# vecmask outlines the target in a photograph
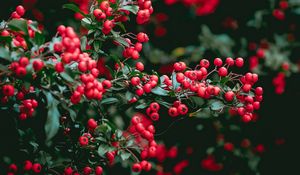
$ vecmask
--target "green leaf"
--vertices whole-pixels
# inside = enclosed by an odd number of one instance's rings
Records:
[[[112,97],[110,98],[106,98],[99,103],[103,105],[104,104],[111,104],[115,103],[119,101],[117,98]]]
[[[176,90],[180,85],[181,84],[177,82],[176,77],[176,73],[174,72],[173,71],[172,75],[171,79],[172,77],[172,82],[173,90]]]
[[[168,91],[164,89],[161,88],[161,87],[157,87],[153,89],[152,90],[151,92],[157,95],[164,96],[168,96]]]
[[[138,105],[134,108],[139,109],[143,109],[147,107],[147,104],[145,103],[143,103]]]
[[[3,42],[1,41],[8,43],[10,43],[12,41],[12,37],[8,36],[0,36],[0,42]]]
[[[81,37],[80,42],[81,40],[81,50],[84,51],[86,50],[87,41],[87,37],[86,36],[82,36],[84,37]]]
[[[14,19],[8,22],[8,27],[13,30],[16,31],[23,31],[27,36],[28,34],[28,28],[27,21],[22,19]]]
[[[77,5],[73,4],[65,4],[64,3],[63,8],[71,10],[75,12],[79,13],[85,17],[88,16],[83,12],[81,11]]]
[[[222,101],[216,100],[212,100],[211,104],[210,105],[210,109],[216,111],[223,109],[225,105]]]
[[[121,37],[116,37],[115,40],[119,43],[124,46],[129,47],[129,45],[125,39]]]
[[[61,74],[60,72],[60,76],[64,79],[69,82],[74,82],[74,80],[71,76],[64,72],[62,72]]]
[[[34,40],[35,44],[38,44],[36,45],[41,46],[43,43],[44,45],[45,39],[44,35],[38,32],[36,32],[35,35]]]
[[[55,99],[51,93],[49,92],[44,91],[45,94],[47,99],[47,109],[48,107],[47,119],[44,128],[45,128],[46,138],[46,144],[49,146],[51,144],[51,140],[57,133],[59,129],[60,124],[59,119],[61,115],[60,114],[57,107],[59,103],[59,101]]]
[[[121,9],[126,10],[131,12],[135,14],[137,14],[137,13],[139,9],[139,7],[135,5],[127,5],[120,8]]]
[[[9,52],[8,48],[4,47],[0,47],[0,58],[7,59],[5,60],[11,61],[10,53]]]
[[[105,144],[101,144],[98,148],[98,152],[99,156],[104,157],[107,152],[110,152],[115,150],[115,148],[113,147],[109,147],[109,146]]]
[[[124,161],[130,158],[131,154],[127,152],[122,151],[120,155],[122,160],[123,161]]]

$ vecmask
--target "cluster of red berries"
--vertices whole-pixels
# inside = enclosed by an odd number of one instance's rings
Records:
[[[184,104],[183,104],[179,101],[175,101],[173,104],[173,106],[169,108],[168,113],[171,117],[176,117],[180,115],[186,115],[188,112],[188,107]]]
[[[136,91],[135,92],[138,96],[142,96],[145,93],[150,93],[154,87],[155,88],[157,86],[159,78],[155,75],[148,75],[150,76],[145,76],[141,79],[138,77],[132,77],[130,81],[132,85],[132,86],[136,87]]]
[[[87,53],[81,53],[80,46],[80,40],[77,35],[71,27],[66,27],[61,25],[57,28],[58,32],[62,37],[62,41],[54,44],[54,52],[64,52],[61,54],[62,62],[56,63],[55,67],[56,71],[60,73],[64,71],[64,64],[69,64],[72,62],[78,62],[78,70],[84,74],[80,75],[80,79],[83,84],[78,86],[74,92],[71,97],[71,101],[74,105],[80,102],[82,95],[85,95],[87,99],[95,99],[100,100],[102,99],[102,95],[105,91],[105,89],[109,89],[112,85],[109,80],[105,80],[101,82],[98,81],[97,78],[99,74],[99,70],[97,68],[97,62],[90,57]]]
[[[12,11],[11,18],[15,19],[19,19],[24,15],[26,11],[24,7],[20,5],[19,6],[18,5],[13,13]]]
[[[148,108],[146,110],[147,115],[154,121],[158,121],[160,117],[159,113],[158,112],[160,108],[160,105],[156,102],[152,102]]]
[[[285,12],[284,12],[287,8],[288,10],[289,4],[289,2],[285,0],[281,0],[279,3],[279,7],[278,9],[274,9],[272,14],[273,14],[274,17],[278,20],[284,20],[285,18]]]
[[[157,144],[154,139],[155,129],[153,125],[152,126],[151,121],[149,121],[142,115],[137,114],[131,118],[131,126],[129,127],[129,131],[131,134],[135,136],[135,141],[137,145],[139,145],[142,150],[140,154],[142,161],[138,163],[133,164],[132,169],[135,172],[140,172],[141,170],[150,171],[152,167],[152,166],[146,159],[155,157],[156,155]],[[157,109],[156,107],[158,106],[154,105],[152,107],[156,106],[155,109]],[[146,140],[147,142],[144,141]]]
[[[238,103],[240,104],[239,107],[234,106],[238,113],[238,114],[242,116],[242,120],[246,122],[252,120],[252,112],[260,108],[260,103],[262,100],[262,95],[263,91],[261,87],[257,87],[255,90],[255,98],[250,95],[242,95],[250,93],[254,84],[258,81],[258,75],[256,74],[248,73],[243,76],[241,75],[236,75],[228,72],[228,68],[232,66],[241,67],[244,65],[244,61],[242,58],[238,58],[235,60],[231,58],[227,58],[224,64],[221,58],[215,58],[213,62],[215,69],[211,72],[209,74],[207,69],[210,67],[210,62],[206,59],[201,59],[198,69],[194,70],[189,70],[185,71],[187,68],[184,62],[178,62],[174,64],[174,69],[177,73],[176,74],[176,79],[183,87],[178,87],[177,91],[188,90],[192,92],[197,93],[199,97],[206,99],[221,95],[224,91],[224,97],[226,101],[232,103],[236,97]],[[217,72],[220,77],[229,77],[231,81],[239,80],[242,84],[241,88],[235,92],[232,90],[228,90],[222,89],[217,85],[212,85],[206,81],[207,76],[213,72]],[[170,108],[169,113],[172,116],[176,116],[177,112],[177,108]],[[171,84],[169,79],[165,79],[165,84]]]
[[[29,160],[26,160],[23,165],[24,166],[20,166],[24,168],[20,169],[17,168],[19,167],[15,164],[10,164],[8,168],[8,172],[7,175],[11,175],[18,174],[22,172],[23,173],[29,173],[31,171],[36,174],[40,173],[42,170],[42,166],[38,163],[34,163]]]
[[[149,40],[149,39],[146,33],[141,32],[137,34],[136,37],[137,42],[134,45],[132,42],[129,38],[125,38],[126,41],[128,45],[129,46],[125,48],[122,54],[124,58],[131,58],[135,60],[139,59],[140,56],[139,51],[140,53],[143,47],[142,43],[148,42]]]
[[[286,83],[285,78],[286,77],[284,73],[280,72],[281,73],[278,73],[276,77],[274,77],[272,82],[275,87],[275,93],[280,94],[282,94],[285,90]]]
[[[150,20],[150,16],[153,12],[153,9],[151,0],[138,0],[137,3],[138,1],[139,10],[137,14],[136,20],[138,24],[143,24],[149,21]]]
[[[24,120],[28,118],[28,117],[32,117],[35,110],[36,107],[37,109],[38,103],[35,99],[25,99],[27,100],[23,100],[21,105],[19,107],[20,113],[19,118],[20,120]]]
[[[94,169],[89,166],[87,166],[83,168],[82,173],[82,175],[91,175],[89,174],[102,175],[103,173],[103,168],[100,166],[96,166]],[[64,169],[64,175],[80,175],[81,173],[78,172],[71,167],[68,167]]]

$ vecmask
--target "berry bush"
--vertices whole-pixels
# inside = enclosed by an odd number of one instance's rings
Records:
[[[273,102],[264,102],[265,95],[273,91],[277,94],[284,94],[288,78],[298,74],[297,63],[289,58],[297,47],[296,34],[291,28],[280,28],[272,35],[265,35],[264,31],[272,27],[274,21],[279,22],[285,21],[289,15],[297,15],[299,3],[292,1],[273,1],[263,8],[256,10],[254,16],[240,23],[231,16],[218,21],[224,33],[211,29],[214,24],[204,23],[195,34],[199,35],[200,45],[193,38],[187,46],[174,48],[171,40],[181,39],[179,35],[170,36],[172,13],[166,13],[173,8],[184,11],[192,9],[191,17],[183,16],[184,21],[194,18],[209,19],[211,15],[215,15],[223,5],[220,0],[166,0],[162,1],[142,0],[67,0],[63,2],[53,2],[54,6],[42,1],[23,0],[16,4],[10,4],[9,10],[0,24],[0,100],[1,131],[7,141],[1,141],[0,151],[0,174],[14,175],[23,174],[83,175],[133,174],[175,175],[196,173],[207,174],[260,174],[260,161],[269,148],[275,145],[284,145],[285,139],[280,136],[276,137],[275,144],[268,144],[265,139],[257,139],[254,131],[261,116],[260,108]],[[252,38],[247,31],[263,31],[258,37]],[[187,30],[194,26],[182,25]],[[56,21],[48,22],[53,15]],[[160,46],[169,41],[170,46]],[[292,25],[294,18],[286,22]],[[289,35],[281,34],[289,29]],[[269,89],[270,85],[275,86],[274,91]],[[271,80],[265,81],[267,76],[271,76]],[[56,13],[63,13],[58,19]],[[169,10],[161,12],[162,7]]]

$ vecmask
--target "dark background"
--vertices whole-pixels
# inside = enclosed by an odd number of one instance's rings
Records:
[[[260,166],[261,175],[288,174],[299,174],[299,150],[300,146],[298,141],[300,132],[299,122],[300,96],[300,78],[299,74],[295,74],[287,79],[287,84],[285,93],[281,95],[275,95],[272,83],[272,78],[274,74],[261,77],[261,83],[264,87],[264,100],[262,108],[259,112],[261,117],[258,122],[247,127],[247,134],[251,135],[257,143],[265,143],[267,150],[263,156]],[[162,38],[158,38],[150,34],[152,44],[157,47],[166,51],[169,51],[179,46],[185,46],[194,44],[198,44],[197,37],[199,33],[201,24],[206,24],[210,26],[215,33],[227,32],[237,38],[240,36],[248,35],[254,39],[264,36],[272,35],[272,31],[268,30],[257,31],[249,29],[236,32],[226,31],[222,29],[220,24],[225,16],[232,16],[238,20],[241,25],[242,25],[251,18],[256,10],[264,8],[268,8],[269,1],[265,0],[221,0],[221,3],[214,14],[204,17],[192,17],[190,10],[179,4],[169,7],[160,2],[154,3],[154,9],[158,12],[166,12],[169,16],[169,21],[164,24],[168,29],[168,34]],[[72,13],[60,7],[67,1],[59,0],[41,0],[37,3],[37,7],[45,14],[45,20],[42,22],[48,31],[50,37],[55,31],[56,27],[60,24],[69,22],[72,17]],[[197,146],[196,138],[192,129],[188,130],[184,125],[192,125],[193,120],[176,123],[163,137],[168,139],[168,144],[172,144],[178,142],[183,142],[183,144]],[[4,145],[11,142],[13,133],[7,132],[8,126],[5,114],[2,113],[0,117],[0,132],[2,136],[0,141],[0,145]],[[6,20],[9,16],[15,6],[19,4],[19,1],[3,0],[1,4],[0,18]],[[284,23],[278,24],[272,23],[271,29],[278,31],[284,31],[285,27]],[[286,143],[280,147],[275,144],[276,138],[284,138]],[[292,16],[286,20],[295,20]],[[151,25],[148,28],[151,32],[153,28]],[[189,171],[193,174],[192,167]],[[296,22],[300,23],[300,19]]]

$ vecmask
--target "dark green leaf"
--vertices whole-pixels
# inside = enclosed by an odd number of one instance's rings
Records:
[[[46,140],[46,144],[49,145],[51,144],[51,140],[57,133],[59,129],[60,124],[59,120],[60,116],[60,114],[57,107],[59,103],[59,101],[55,99],[51,93],[49,92],[44,92],[46,96],[47,100],[47,109],[48,107],[47,119],[45,125]]]
[[[73,4],[65,4],[64,3],[63,8],[72,10],[73,11],[77,13],[79,13],[84,16],[86,17],[87,15],[83,12],[81,11],[77,5]]]
[[[164,89],[161,88],[161,87],[157,87],[153,89],[152,90],[151,92],[157,95],[164,96],[168,96],[168,91]]]
[[[8,36],[0,36],[0,42],[5,41],[3,42],[10,43],[12,41],[12,37]]]
[[[100,102],[102,105],[105,104],[111,104],[115,103],[119,101],[117,98],[112,97],[110,98],[106,98]]]
[[[119,43],[124,46],[129,47],[129,44],[128,43],[124,38],[120,37],[116,37],[115,40]]]
[[[41,46],[43,43],[44,45],[45,39],[44,35],[38,32],[36,32],[35,35],[34,40],[35,44],[38,44],[36,45]]]
[[[6,47],[0,47],[0,58],[3,58],[9,61],[11,61],[11,59],[9,51]]]
[[[16,31],[23,31],[27,36],[28,34],[28,28],[27,21],[22,19],[14,19],[8,22],[8,27],[13,30]]]

